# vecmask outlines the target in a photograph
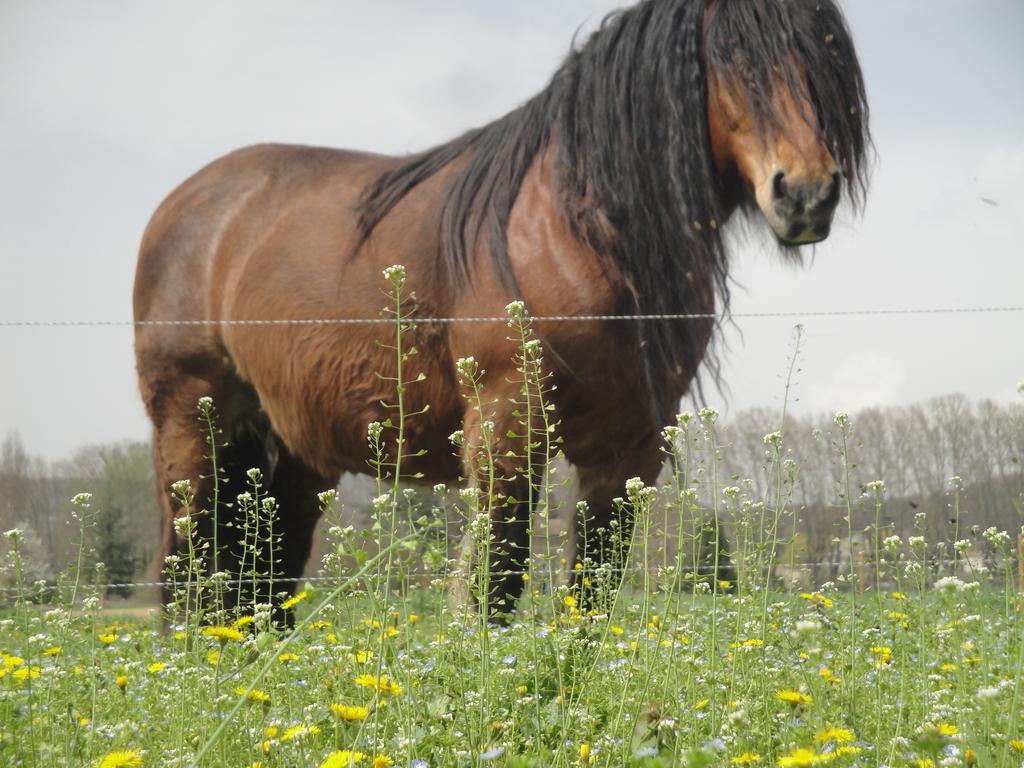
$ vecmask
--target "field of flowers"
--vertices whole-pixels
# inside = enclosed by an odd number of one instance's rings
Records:
[[[104,605],[104,567],[87,556],[91,499],[83,493],[71,502],[80,537],[79,555],[58,585],[25,584],[16,529],[5,533],[16,588],[0,602],[0,766],[285,768],[404,767],[763,766],[1017,767],[1024,763],[1024,601],[1016,585],[1015,535],[981,527],[943,548],[925,540],[926,522],[919,513],[919,536],[898,537],[883,525],[884,484],[852,484],[847,447],[854,429],[844,412],[835,416],[835,504],[845,511],[846,557],[832,582],[811,586],[779,577],[779,565],[794,565],[799,518],[789,504],[799,472],[781,431],[764,436],[764,493],[720,482],[714,410],[683,414],[664,433],[668,472],[658,488],[630,479],[615,505],[635,526],[625,581],[600,563],[576,563],[563,541],[533,553],[526,568],[527,588],[508,627],[489,621],[489,524],[500,501],[471,490],[453,494],[439,485],[427,500],[403,485],[401,452],[389,456],[387,434],[403,429],[400,397],[394,423],[369,424],[368,439],[377,476],[371,527],[360,532],[342,523],[335,491],[320,494],[331,546],[316,580],[295,591],[257,566],[274,560],[276,503],[264,493],[258,469],[247,472],[252,489],[238,496],[234,514],[246,548],[237,573],[216,570],[216,543],[201,539],[196,519],[219,510],[198,510],[189,482],[174,483],[173,493],[185,511],[174,526],[188,550],[167,560],[171,600],[145,617],[119,616]],[[546,378],[521,303],[509,307],[513,335],[520,340],[523,395],[546,420]],[[525,418],[526,440],[544,460],[530,468],[538,489],[536,530],[547,530],[554,422],[545,421],[539,438]],[[476,548],[476,566],[468,569],[444,523],[456,511]],[[472,359],[458,361],[470,404],[486,420],[478,369]],[[199,421],[216,456],[215,410],[206,397],[199,404]],[[406,361],[399,278],[394,289],[397,359]],[[580,583],[598,597],[591,604],[565,582],[569,568],[585,570]],[[873,511],[874,524],[853,536],[853,509]],[[960,479],[952,478],[949,513],[958,519]],[[729,568],[718,556],[728,528]],[[983,563],[967,555],[982,548]]]
[[[292,634],[257,628],[251,618],[162,630],[155,620],[113,619],[89,599],[83,612],[22,606],[4,620],[0,661],[0,764],[15,766],[339,766],[758,765],[1018,766],[1024,759],[1021,677],[1024,655],[1019,604],[1008,605],[998,591],[948,578],[929,588],[854,597],[828,586],[814,593],[656,594],[631,600],[612,615],[582,615],[564,590],[558,614],[497,629],[449,612],[431,591],[412,592],[384,616],[375,610],[375,601],[351,595],[325,603],[310,589],[293,597],[300,624]]]

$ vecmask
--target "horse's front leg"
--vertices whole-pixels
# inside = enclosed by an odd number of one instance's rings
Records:
[[[525,456],[526,441],[520,437],[526,430],[506,397],[495,397],[488,397],[490,405],[471,404],[465,415],[462,443],[464,463],[470,486],[466,499],[468,517],[461,550],[459,576],[454,585],[453,599],[463,608],[477,607],[487,611],[491,619],[498,623],[507,623],[523,590],[530,551],[531,518],[536,478],[531,481]]]
[[[577,466],[581,498],[586,504],[586,512],[577,516],[575,534],[577,568],[573,570],[573,586],[579,596],[582,609],[605,610],[608,606],[606,598],[612,596],[621,584],[628,562],[634,524],[634,512],[626,502],[616,505],[612,499],[626,497],[625,485],[627,480],[638,476],[647,485],[654,485],[664,461],[663,441],[659,433],[653,433],[632,447],[601,463]]]

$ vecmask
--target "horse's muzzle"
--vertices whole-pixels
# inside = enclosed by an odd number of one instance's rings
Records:
[[[841,196],[841,178],[837,172],[823,178],[809,179],[792,179],[781,171],[775,174],[772,184],[772,216],[768,217],[778,239],[785,245],[803,245],[822,241],[830,234],[833,217]]]

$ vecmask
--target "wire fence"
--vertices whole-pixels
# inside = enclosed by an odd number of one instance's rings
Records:
[[[202,319],[112,320],[36,320],[14,319],[0,320],[0,327],[14,328],[108,327],[302,326],[315,325],[392,325],[397,321],[392,317],[358,317],[354,318]],[[829,310],[749,312],[728,313],[728,319],[795,319],[851,317],[907,317],[928,315],[1007,314],[1024,312],[1024,306],[990,306],[986,307],[953,307]],[[723,318],[719,313],[670,313],[666,314],[631,314],[531,315],[530,319],[540,322],[629,322],[712,320]],[[436,324],[484,323],[507,323],[511,319],[507,316],[421,317],[413,315],[408,322]]]

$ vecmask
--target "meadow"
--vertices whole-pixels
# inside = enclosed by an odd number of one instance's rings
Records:
[[[715,410],[684,413],[664,433],[667,469],[656,487],[629,480],[615,504],[636,532],[619,540],[621,568],[574,560],[568,539],[553,532],[557,416],[544,406],[547,377],[523,307],[511,305],[509,333],[519,340],[523,394],[543,416],[540,432],[524,419],[537,499],[526,592],[507,626],[489,621],[489,520],[502,501],[483,492],[436,487],[426,494],[406,486],[399,436],[407,415],[367,428],[376,486],[371,527],[360,531],[342,522],[346,501],[330,490],[320,495],[331,545],[317,577],[296,589],[274,581],[276,502],[265,495],[259,470],[247,473],[251,489],[234,500],[246,553],[235,573],[213,569],[218,544],[199,538],[194,516],[224,514],[217,507],[200,510],[187,481],[172,490],[185,515],[176,524],[186,551],[169,559],[165,575],[174,599],[154,612],[122,616],[105,604],[105,567],[89,555],[87,543],[95,513],[88,493],[73,498],[70,512],[81,542],[76,560],[56,584],[28,584],[21,573],[18,530],[5,533],[13,582],[0,618],[0,764],[15,766],[210,766],[238,768],[385,766],[782,766],[1018,766],[1024,764],[1024,606],[1017,582],[1017,532],[967,527],[946,547],[927,539],[923,514],[918,537],[893,535],[884,526],[885,482],[852,483],[848,449],[856,425],[841,411],[834,418],[835,504],[845,510],[847,551],[832,582],[812,584],[800,577],[798,512],[791,502],[800,477],[799,461],[788,452],[784,427],[765,436],[762,487],[721,473]],[[471,359],[458,363],[470,407],[487,408],[479,371]],[[199,401],[197,429],[207,430],[212,458],[218,446],[214,403]],[[950,479],[949,514],[958,520],[961,478]],[[401,339],[411,320],[396,314],[396,355],[407,360]],[[485,440],[477,457],[479,477],[495,471]],[[854,532],[854,510],[874,512],[874,524]],[[461,547],[447,528],[458,518],[469,545]],[[579,569],[586,599],[565,576]]]

